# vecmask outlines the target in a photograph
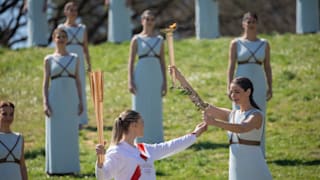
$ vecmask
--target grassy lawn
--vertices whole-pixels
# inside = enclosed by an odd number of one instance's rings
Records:
[[[319,107],[320,101],[320,73],[319,56],[320,34],[300,35],[289,34],[275,35],[261,35],[269,40],[271,47],[271,62],[273,70],[274,97],[268,104],[267,113],[266,142],[267,162],[274,179],[306,179],[311,180],[320,178],[320,115]],[[45,55],[54,52],[49,48],[32,48],[13,51],[0,48],[0,99],[8,99],[16,103],[16,113],[13,129],[25,135],[25,154],[29,179],[44,179],[48,178],[45,173],[45,125],[41,95],[42,87],[43,59]],[[176,64],[193,86],[206,101],[217,106],[231,107],[231,103],[225,94],[228,48],[231,37],[224,37],[219,39],[198,41],[193,38],[176,41],[175,48]],[[157,179],[163,180],[196,179],[228,179],[228,148],[226,132],[214,127],[209,127],[208,131],[199,138],[196,144],[184,151],[172,157],[156,162],[157,174]],[[94,70],[104,70],[104,110],[105,138],[109,141],[113,119],[123,110],[131,107],[131,96],[127,89],[127,63],[129,42],[119,45],[106,43],[98,46],[89,46]],[[166,140],[182,135],[191,131],[196,124],[201,121],[201,114],[189,100],[187,96],[181,94],[180,90],[170,90],[163,100],[164,106],[164,131]],[[50,179],[94,179],[95,147],[97,140],[94,111],[89,87],[87,83],[87,96],[90,120],[88,127],[80,132],[80,150],[81,172],[79,176],[50,177]],[[172,82],[168,76],[168,85]]]

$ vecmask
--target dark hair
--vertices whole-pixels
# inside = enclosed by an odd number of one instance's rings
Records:
[[[110,145],[115,145],[119,143],[123,136],[123,134],[124,134],[128,133],[130,124],[134,122],[138,122],[138,121],[141,117],[139,113],[133,110],[126,110],[120,114],[118,118],[115,119],[112,131],[112,136]]]
[[[145,9],[147,10],[144,10],[141,16],[141,20],[142,19],[148,16],[152,16],[155,17],[155,13],[151,10],[149,9]]]
[[[258,23],[258,17],[256,13],[254,12],[248,12],[244,14],[242,19],[242,23],[243,22],[251,18],[254,18]]]
[[[71,7],[74,6],[78,8],[78,4],[74,1],[70,1],[72,2],[67,2],[64,7],[64,11],[65,11]]]
[[[248,91],[246,90],[251,89],[251,92],[249,97],[250,103],[254,108],[255,106],[255,108],[260,110],[259,106],[256,103],[253,98],[253,96],[254,88],[252,83],[250,79],[245,77],[237,77],[233,79],[231,83],[240,86],[243,90]]]
[[[13,103],[9,101],[0,101],[0,109],[6,107],[10,107],[14,109],[15,107]]]
[[[56,35],[57,34],[60,32],[64,33],[66,36],[66,38],[68,38],[68,34],[67,34],[66,30],[62,29],[64,28],[59,27],[57,28],[53,31],[52,35],[53,39]]]

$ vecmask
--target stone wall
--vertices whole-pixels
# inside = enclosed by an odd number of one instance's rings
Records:
[[[258,0],[254,1],[250,0],[219,0],[219,11],[220,33],[223,36],[236,36],[242,33],[241,21],[242,15],[246,12],[250,11],[257,12],[259,20],[259,24],[258,26],[259,32],[268,34],[275,33],[286,33],[288,32],[295,33],[295,24],[296,4],[295,0]],[[194,26],[195,18],[195,0],[133,0],[134,4],[132,8],[133,10],[133,16],[132,16],[135,28],[135,34],[141,30],[140,21],[140,14],[146,9],[153,9],[157,15],[157,25],[158,29],[166,27],[172,23],[177,21],[178,27],[176,34],[179,37],[189,37],[195,35],[195,24]]]

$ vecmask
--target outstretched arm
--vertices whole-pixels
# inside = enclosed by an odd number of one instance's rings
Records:
[[[176,79],[178,80],[183,88],[188,91],[188,94],[193,103],[202,110],[205,111],[209,118],[216,118],[224,121],[228,121],[228,118],[231,111],[230,109],[217,107],[210,105],[209,104],[204,102],[197,93],[188,82],[177,68],[172,66],[169,66],[170,73],[173,73],[174,71]]]
[[[262,125],[262,115],[259,113],[255,113],[249,116],[240,124],[235,124],[230,122],[217,120],[210,117],[206,111],[204,114],[204,121],[209,125],[211,125],[222,128],[222,129],[237,133],[244,133],[250,131],[254,129],[259,129]]]
[[[197,125],[192,133],[186,135],[172,140],[157,144],[145,144],[146,147],[148,151],[155,160],[157,160],[165,158],[175,154],[184,150],[193,144],[200,135],[207,130],[207,124],[204,122],[202,122]]]

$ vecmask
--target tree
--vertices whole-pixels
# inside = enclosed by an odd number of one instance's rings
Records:
[[[7,0],[5,1],[0,1],[0,46],[8,48],[15,48],[19,43],[22,47],[26,44],[27,36],[26,28],[27,24],[26,14],[23,10],[23,1],[19,0]],[[88,32],[90,44],[91,43],[97,44],[95,43],[103,42],[107,39],[106,35],[107,27],[107,20],[108,14],[106,9],[104,5],[104,0],[89,1],[83,0],[78,0],[79,10],[79,16],[82,22],[87,25]],[[48,6],[48,22],[50,34],[58,25],[64,21],[64,12],[63,14],[64,4],[68,1],[64,0],[53,0]],[[49,38],[49,42],[51,42],[51,35]]]
[[[15,0],[8,0],[6,1],[1,1],[0,6],[0,46],[11,48],[14,44],[25,41],[26,40],[26,36],[20,35],[18,29],[22,26],[26,26],[27,23],[25,17],[24,19],[23,6],[23,1]]]

